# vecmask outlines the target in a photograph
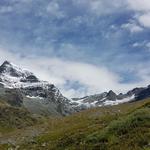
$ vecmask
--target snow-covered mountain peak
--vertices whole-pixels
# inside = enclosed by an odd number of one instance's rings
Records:
[[[22,69],[19,67],[8,61],[5,61],[0,67],[0,83],[2,84],[6,87],[11,88],[19,88],[23,86],[28,86],[34,83],[38,83],[39,81],[39,79],[31,72],[24,69]]]
[[[6,60],[6,62],[5,60],[3,64],[2,65],[4,66],[9,65],[13,64],[12,63]]]
[[[8,61],[5,61],[0,67],[0,74],[4,74],[2,75],[6,74],[4,75],[9,75],[13,77],[26,77],[30,75],[32,75],[34,74],[26,70],[20,68],[12,63]]]
[[[23,104],[25,108],[34,113],[41,114],[41,113],[52,114],[58,114],[65,115],[69,114],[75,110],[71,107],[70,101],[67,98],[62,95],[58,88],[57,88],[52,84],[46,81],[39,80],[32,72],[26,70],[19,67],[8,61],[5,61],[0,67],[0,90],[12,91],[17,94],[18,92],[21,96],[19,99]]]
[[[18,90],[22,93],[25,98],[25,104],[29,102],[30,106],[32,101],[33,103],[33,110],[34,108],[34,104],[38,102],[38,108],[40,109],[41,105],[43,106],[45,110],[45,107],[49,106],[48,110],[55,109],[63,114],[67,114],[71,112],[78,111],[89,108],[94,107],[100,107],[110,105],[116,105],[118,104],[132,101],[145,98],[148,94],[149,97],[150,90],[150,86],[149,86],[145,88],[136,88],[124,94],[117,94],[111,90],[109,92],[105,92],[98,94],[87,96],[82,98],[78,98],[68,99],[62,95],[58,88],[57,88],[52,84],[46,81],[42,81],[37,78],[32,72],[22,69],[12,63],[8,62],[10,61],[5,61],[0,67],[0,87],[8,89],[9,88]]]

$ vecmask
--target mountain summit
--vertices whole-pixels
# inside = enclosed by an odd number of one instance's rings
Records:
[[[21,94],[23,96],[19,96],[19,102],[22,102],[23,106],[27,108],[30,111],[34,113],[42,114],[65,115],[72,113],[73,110],[70,104],[68,99],[62,95],[60,91],[52,84],[48,82],[39,80],[33,73],[24,69],[22,69],[12,63],[8,62],[10,61],[5,61],[0,67],[0,81],[1,89],[2,90],[6,98],[7,92],[9,89],[9,93],[11,93],[11,90],[16,90],[15,95]],[[8,89],[8,90],[7,91],[3,89]]]
[[[5,74],[9,75],[13,77],[25,77],[31,74],[32,74],[32,73],[22,69],[18,67],[12,63],[8,61],[5,61],[0,67],[0,74]]]
[[[31,72],[28,71],[20,68],[12,63],[8,62],[10,61],[5,61],[0,67],[0,81],[5,87],[12,88],[19,88],[28,84],[32,83],[39,82],[38,78]]]
[[[0,67],[0,93],[4,93],[2,95],[3,97],[17,97],[17,100],[15,99],[15,103],[19,102],[19,106],[22,105],[26,108],[33,113],[38,114],[68,115],[68,114],[92,107],[100,107],[110,105],[116,105],[122,103],[130,102],[138,100],[145,98],[150,97],[150,86],[149,86],[145,88],[136,88],[124,94],[120,93],[121,94],[117,94],[111,90],[108,92],[87,96],[83,98],[75,98],[69,99],[63,96],[59,90],[56,86],[46,81],[42,81],[36,77],[33,73],[24,69],[22,69],[12,63],[8,62],[10,61],[5,61]],[[8,95],[8,93],[13,93],[13,95],[9,94],[9,96]],[[11,98],[11,104],[14,100],[12,100]]]

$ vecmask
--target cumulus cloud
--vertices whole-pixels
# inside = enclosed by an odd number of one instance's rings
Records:
[[[139,19],[140,24],[144,26],[145,27],[150,28],[150,12],[145,14],[144,14],[140,16],[139,16],[138,20]]]
[[[137,17],[135,17],[139,23],[143,26],[147,28],[150,28],[150,20],[149,22],[150,18],[150,1],[148,0],[129,0],[127,1],[128,3],[130,8],[135,11],[136,15],[135,16]]]
[[[130,8],[136,11],[150,11],[150,1],[148,0],[127,0],[128,3]]]

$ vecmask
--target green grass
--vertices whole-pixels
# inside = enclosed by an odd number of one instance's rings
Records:
[[[1,133],[6,133],[11,131],[15,129],[16,129],[25,128],[23,127],[34,125],[37,121],[28,111],[22,108],[13,107],[8,105],[0,104],[0,133],[3,134]]]
[[[122,104],[117,106],[108,107],[92,109],[87,110],[67,117],[61,118],[52,118],[47,121],[48,126],[45,126],[47,133],[44,134],[27,141],[20,144],[18,150],[30,150],[28,149],[37,150],[149,150],[150,148],[150,100],[149,100],[138,101],[140,102]],[[8,148],[7,145],[1,145],[4,150]]]
[[[113,149],[129,149],[129,145],[130,145],[130,149],[136,149],[136,150],[140,149],[144,149],[144,147],[146,148],[150,141],[150,109],[144,107],[122,118],[120,118],[117,120],[111,122],[107,127],[100,131],[98,131],[90,135],[86,138],[85,146],[91,147],[91,149],[98,149],[98,148],[102,150]],[[103,147],[100,146],[103,145]]]

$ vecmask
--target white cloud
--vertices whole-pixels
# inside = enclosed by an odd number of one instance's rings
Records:
[[[111,89],[117,92],[121,92],[125,90],[128,90],[140,85],[146,85],[149,81],[148,77],[148,73],[144,71],[144,73],[140,70],[142,72],[138,73],[141,77],[143,74],[143,81],[133,84],[126,84],[120,83],[121,79],[119,75],[114,73],[110,71],[105,67],[99,67],[94,65],[81,62],[76,62],[63,60],[58,58],[36,57],[31,56],[31,57],[22,58],[22,57],[18,55],[14,55],[14,54],[8,51],[1,49],[0,50],[0,62],[1,64],[4,60],[8,60],[18,65],[21,67],[24,67],[33,72],[37,75],[40,79],[49,81],[59,87],[62,92],[65,96],[72,97],[78,97],[87,95],[92,94],[99,93],[110,90]],[[76,82],[79,86],[75,88],[73,86]]]
[[[76,97],[89,94],[97,93],[105,91],[112,89],[118,91],[127,89],[148,83],[149,79],[147,78],[149,73],[139,73],[139,76],[143,76],[143,81],[133,84],[121,84],[120,81],[121,80],[119,75],[114,73],[106,68],[97,66],[90,64],[79,62],[68,61],[57,58],[38,57],[34,57],[22,58],[21,56],[11,53],[8,51],[1,49],[0,52],[0,61],[1,63],[6,59],[27,68],[32,71],[43,80],[48,80],[53,83],[57,85],[63,92],[66,96]],[[98,16],[106,14],[112,14],[115,12],[117,13],[125,9],[128,1],[128,7],[138,13],[131,19],[135,19],[133,21],[129,20],[129,23],[123,24],[122,28],[126,29],[134,33],[143,31],[143,27],[150,27],[150,17],[149,13],[150,9],[150,0],[129,0],[125,1],[121,0],[112,0],[110,3],[110,0],[72,0],[77,7],[81,7],[86,14],[85,10],[90,13]],[[52,0],[46,7],[46,10],[48,14],[59,18],[64,17],[64,13],[62,9],[57,1]],[[71,53],[74,58],[77,54],[77,50],[81,55],[81,50],[74,49],[71,45],[62,45],[62,50],[61,48],[62,53]],[[28,12],[29,5],[32,9],[32,5],[28,3],[24,9],[18,5],[15,8],[19,7],[18,12],[23,11]],[[80,16],[73,21],[78,25],[82,24],[83,18]],[[71,85],[77,82],[80,86],[75,90]],[[22,0],[22,2],[30,2],[33,0]],[[5,10],[1,10],[2,12],[6,11],[10,11],[10,7]],[[44,14],[45,12],[45,4],[44,6]],[[19,0],[12,0],[15,1],[19,2]],[[138,46],[138,43],[133,46]],[[69,80],[71,83],[67,84]],[[95,18],[90,16],[89,18]],[[150,45],[148,43],[147,47]],[[72,50],[69,52],[70,48]]]
[[[150,0],[112,0],[111,2],[108,0],[73,0],[74,4],[79,6],[80,7],[84,9],[88,12],[98,16],[111,14],[115,13],[119,13],[123,11],[127,11],[131,10],[135,12],[135,13],[132,18],[129,18],[134,20],[134,23],[132,23],[131,24],[130,19],[128,24],[126,24],[126,28],[130,28],[130,30],[132,33],[135,32],[143,31],[143,28],[138,25],[139,24],[144,27],[146,28],[148,27],[149,29],[150,25]]]
[[[1,59],[1,63],[6,59],[7,59],[13,62],[31,70],[38,76],[43,80],[47,80],[53,83],[62,89],[63,93],[67,94],[67,96],[78,96],[82,96],[91,93],[106,91],[110,89],[116,89],[119,78],[117,75],[109,71],[105,68],[101,67],[100,68],[93,65],[80,62],[65,61],[57,58],[38,58],[34,57],[22,58],[18,55],[17,56],[7,51],[5,51],[1,49],[0,52]],[[82,86],[76,91],[72,88],[68,89],[67,81],[69,81],[73,83],[77,82]],[[67,90],[66,88],[67,85]]]
[[[147,28],[150,28],[150,1],[148,0],[127,0],[128,4],[130,9],[134,10],[136,14],[136,18],[139,23],[143,26]]]
[[[150,12],[145,14],[144,14],[138,17],[138,19],[141,25],[143,25],[145,27],[150,28]]]
[[[128,3],[130,8],[136,11],[150,11],[150,1],[148,0],[127,0]]]
[[[61,10],[58,2],[56,1],[51,1],[48,5],[46,9],[47,12],[51,15],[58,18],[61,18],[65,16],[63,11]]]
[[[137,47],[147,51],[150,51],[150,42],[148,41],[143,41],[141,42],[137,42],[133,43],[132,47],[133,46],[135,49]]]
[[[121,10],[125,9],[126,5],[126,1],[120,0],[112,0],[111,2],[108,0],[81,0],[83,1],[79,0],[73,0],[74,4],[80,6],[78,7],[82,7],[84,9],[89,10],[87,11],[91,13],[99,16],[112,13],[115,12],[116,12],[120,9]]]
[[[132,23],[131,24],[130,19],[128,24],[126,24],[126,28],[128,28],[132,33],[134,32],[138,32],[143,31],[143,28],[138,25],[139,24],[144,27],[149,28],[150,26],[150,1],[148,0],[112,0],[111,2],[108,0],[81,0],[73,0],[73,2],[77,5],[81,7],[89,12],[98,16],[109,14],[118,13],[119,11],[119,13],[123,11],[133,10],[135,13],[133,16],[133,18],[129,18],[134,20],[134,23]]]
[[[132,10],[134,10],[136,14],[136,19],[135,16],[133,16],[134,20],[139,22],[142,26],[146,27],[150,27],[150,14],[149,16],[150,10],[150,1],[148,0],[112,0],[110,3],[110,0],[71,0],[72,2],[76,9],[75,11],[83,12],[81,15],[84,13],[84,16],[87,14],[93,15],[93,17],[98,16],[111,14],[112,15],[114,13],[119,13],[123,11]],[[52,16],[58,18],[62,18],[69,14],[71,11],[65,8],[63,5],[65,1],[63,0],[62,0],[62,4],[59,0],[51,0],[50,2],[46,1],[45,3],[43,2],[44,5],[42,5],[37,8],[36,15],[45,16],[46,15]],[[34,1],[32,0],[12,0],[13,5],[8,7],[4,8],[1,9],[0,12],[2,11],[3,12],[12,11],[11,9],[19,13],[29,12],[29,9],[32,9],[32,5],[34,5]],[[141,28],[137,25],[131,28],[132,32],[141,31]],[[42,1],[43,0],[37,0],[37,3],[42,3]],[[81,22],[80,18],[78,18],[79,23]]]
[[[134,33],[143,31],[143,28],[138,25],[133,21],[130,22],[122,25],[121,28],[129,30],[131,33]]]
[[[132,46],[135,47],[141,47],[142,46],[141,43],[135,42],[135,44],[134,42]]]

